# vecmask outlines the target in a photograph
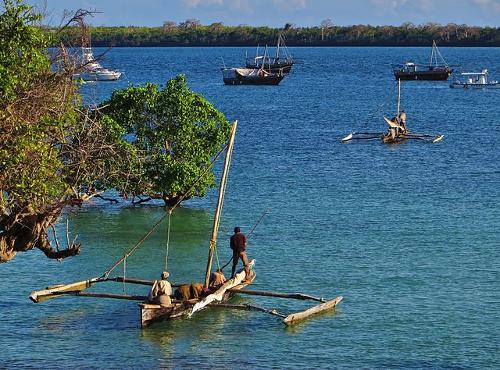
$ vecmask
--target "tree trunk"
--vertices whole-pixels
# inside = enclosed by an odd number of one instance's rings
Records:
[[[41,250],[48,258],[55,259],[60,259],[79,254],[80,250],[80,245],[69,245],[66,249],[60,250],[54,250],[48,237],[48,229],[56,223],[61,211],[60,209],[44,213],[38,213],[30,212],[25,209],[23,211],[3,217],[1,221],[2,227],[0,231],[0,263],[4,263],[13,259],[18,252],[25,252],[37,248]]]

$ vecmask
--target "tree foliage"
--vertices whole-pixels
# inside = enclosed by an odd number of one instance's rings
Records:
[[[167,204],[175,202],[186,192],[196,179],[201,178],[189,196],[202,196],[214,182],[213,174],[203,172],[227,137],[229,124],[222,114],[201,96],[190,91],[183,76],[172,79],[163,90],[153,84],[116,91],[104,106],[93,110],[82,106],[77,83],[73,82],[73,75],[80,68],[62,45],[51,56],[47,52],[47,46],[55,43],[37,24],[42,18],[21,1],[4,0],[4,11],[0,17],[0,263],[11,260],[19,252],[38,248],[49,258],[59,259],[78,254],[81,247],[73,242],[62,248],[55,238],[55,249],[48,235],[66,206],[77,206],[111,188],[117,189],[124,195],[145,195],[164,199]],[[82,28],[83,18],[88,12],[79,10],[68,24],[76,23]]]
[[[208,188],[214,185],[214,175],[210,172],[206,172],[213,158],[227,139],[230,126],[224,115],[213,107],[204,97],[190,90],[183,75],[169,80],[164,89],[154,83],[115,91],[109,100],[103,103],[107,115],[122,126],[131,139],[132,144],[144,159],[139,173],[135,173],[131,191],[133,196],[146,195],[150,197],[163,199],[168,206],[175,205],[181,196],[187,199],[193,196],[204,196]],[[187,194],[193,184],[194,188]],[[124,192],[127,189],[118,189]]]
[[[41,18],[30,7],[21,3],[5,0],[5,12],[0,15],[0,69],[1,73],[0,84],[0,163],[0,262],[5,262],[13,258],[17,252],[39,248],[50,258],[62,258],[77,254],[80,246],[72,243],[64,249],[53,248],[48,236],[49,229],[54,225],[66,205],[77,205],[111,186],[118,186],[125,180],[129,165],[127,159],[133,156],[133,147],[123,140],[122,128],[111,120],[102,119],[97,112],[90,111],[81,107],[76,85],[72,80],[73,66],[63,48],[56,53],[53,60],[47,53],[46,47],[50,42],[35,24]],[[52,62],[57,62],[60,67],[58,72],[51,71]]]
[[[163,27],[92,27],[93,46],[250,46],[268,44],[275,44],[279,34],[284,34],[288,46],[430,46],[434,40],[443,46],[500,46],[500,28],[452,24],[441,25],[432,23],[416,25],[407,22],[399,26],[379,26],[363,25],[337,26],[330,19],[326,19],[317,26],[313,27],[298,27],[288,23],[282,28],[240,26],[230,26],[217,22],[207,25],[201,25],[199,21],[194,19],[189,19],[177,25],[175,22],[165,22]],[[58,38],[66,42],[77,39],[78,33],[78,28],[67,28]]]

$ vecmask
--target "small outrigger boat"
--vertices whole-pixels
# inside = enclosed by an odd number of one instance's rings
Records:
[[[411,62],[407,62],[403,64],[399,64],[393,65],[393,70],[396,80],[435,80],[433,81],[442,80],[447,80],[454,70],[446,63],[446,62],[439,51],[434,40],[433,43],[430,60],[428,65],[418,64]],[[437,61],[439,56],[441,64]]]
[[[481,72],[477,73],[465,72],[460,74],[466,78],[463,82],[459,81],[454,82],[449,86],[452,88],[462,88],[466,89],[471,88],[500,88],[500,82],[496,81],[497,80],[488,81],[488,70],[484,68]]]
[[[263,68],[268,71],[275,73],[279,72],[283,74],[289,73],[294,63],[292,56],[288,50],[285,44],[284,38],[280,33],[278,40],[275,57],[267,56],[267,45],[265,50],[264,55],[259,55],[259,47],[257,47],[256,56],[253,58],[246,57],[246,68],[255,69]]]
[[[407,122],[407,115],[404,111],[400,109],[401,87],[401,83],[398,79],[398,89],[397,112],[395,116],[391,119],[384,116],[384,121],[388,124],[389,128],[386,133],[366,132],[352,132],[340,140],[343,144],[355,140],[382,140],[383,143],[387,144],[400,143],[407,140],[420,140],[435,143],[442,141],[445,135],[432,135],[411,133],[408,129],[406,124]]]
[[[231,157],[233,149],[237,122],[233,123],[229,140],[226,146],[224,165],[220,180],[218,197],[209,247],[209,251],[203,292],[200,297],[182,300],[177,299],[173,295],[167,305],[149,301],[147,296],[105,293],[96,293],[84,291],[96,284],[104,282],[115,282],[144,285],[150,287],[154,286],[154,281],[129,278],[122,276],[110,277],[110,273],[120,265],[125,266],[126,260],[159,225],[166,217],[170,218],[176,206],[172,207],[131,249],[101,276],[73,283],[53,286],[42,290],[32,292],[29,298],[36,303],[65,295],[81,297],[103,298],[139,301],[141,327],[145,327],[157,321],[191,316],[202,309],[215,308],[260,311],[279,317],[285,325],[292,325],[302,320],[324,311],[333,309],[342,300],[341,296],[329,300],[299,293],[282,293],[263,291],[245,290],[244,288],[253,283],[256,275],[253,269],[256,260],[250,261],[251,275],[246,277],[246,272],[242,269],[232,278],[213,288],[210,287],[210,277],[213,273],[212,271],[213,259],[216,248],[219,226]],[[244,294],[258,296],[266,296],[289,299],[312,300],[321,303],[306,310],[284,315],[273,309],[267,309],[249,304],[237,305],[227,303],[235,294]],[[168,256],[168,243],[170,232],[170,226],[167,230],[167,258]],[[172,284],[173,287],[178,287],[182,284]]]
[[[258,68],[253,69],[247,68],[222,68],[223,80],[225,85],[278,85],[285,76],[281,71],[275,73],[267,71],[263,68]]]

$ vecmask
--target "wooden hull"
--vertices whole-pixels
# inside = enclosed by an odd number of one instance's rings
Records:
[[[394,73],[396,80],[401,79],[399,80],[404,80],[408,81],[413,80],[413,81],[417,80],[432,81],[443,81],[447,80],[452,73],[452,69],[444,69],[442,70],[416,71],[417,72],[405,71],[395,71]]]
[[[227,85],[278,85],[285,76],[266,76],[264,77],[245,77],[227,78],[223,78],[224,84]]]
[[[393,144],[400,143],[407,140],[409,138],[402,136],[397,136],[393,138],[389,135],[384,135],[382,138],[383,143],[388,144]]]
[[[231,299],[234,295],[234,290],[239,290],[251,284],[255,278],[256,274],[253,272],[251,281],[245,281],[240,283],[243,279],[245,275],[245,271],[239,271],[235,279],[239,277],[241,278],[235,283],[237,285],[231,284],[231,279],[218,290],[210,295],[201,299],[194,299],[184,303],[178,301],[174,301],[172,306],[166,307],[157,304],[143,303],[139,303],[141,326],[142,328],[146,327],[155,322],[183,317],[189,317],[194,313],[193,310],[200,310],[209,306],[202,303],[214,295],[220,297],[220,301],[217,297],[217,303],[224,303]],[[254,261],[250,262],[253,266]],[[197,309],[196,306],[202,306]],[[226,291],[230,289],[233,291]]]
[[[163,307],[156,304],[142,303],[139,304],[140,308],[140,313],[141,327],[145,327],[157,321],[178,318],[178,317],[187,316],[191,306],[180,303],[175,303],[170,307]]]

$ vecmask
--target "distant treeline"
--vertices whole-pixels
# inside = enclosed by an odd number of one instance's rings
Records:
[[[274,45],[280,33],[284,35],[288,46],[431,46],[433,39],[441,46],[500,46],[500,28],[488,27],[481,27],[452,24],[442,25],[431,23],[420,25],[406,23],[400,26],[372,26],[368,25],[336,26],[330,20],[323,21],[318,27],[296,27],[292,24],[287,24],[282,28],[239,26],[227,26],[221,23],[214,23],[210,25],[201,25],[199,21],[191,19],[179,24],[172,22],[165,22],[162,27],[93,27],[89,29],[92,39],[92,46],[125,46],[129,47],[146,46],[237,46]],[[81,33],[78,28],[68,28],[59,34],[61,40],[68,44],[77,45]]]

